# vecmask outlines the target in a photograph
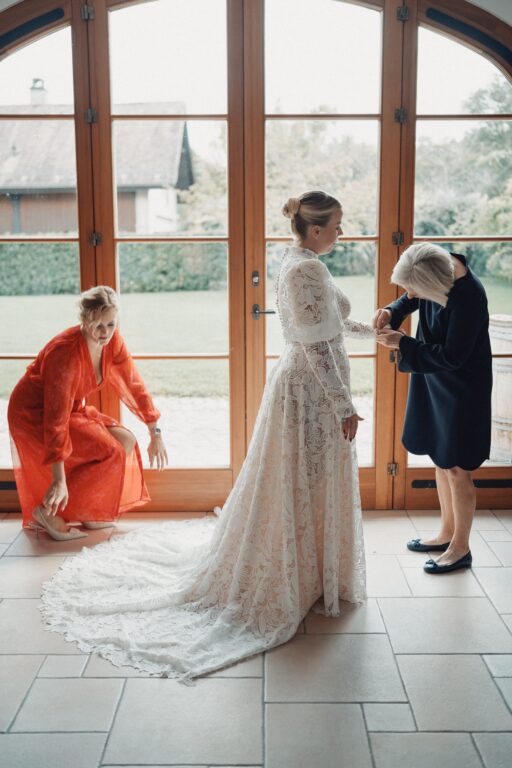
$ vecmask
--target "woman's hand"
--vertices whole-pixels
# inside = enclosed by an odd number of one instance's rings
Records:
[[[383,328],[390,323],[392,315],[391,311],[388,309],[377,309],[377,310],[373,318],[373,327],[379,330]]]
[[[377,332],[376,339],[377,342],[387,348],[392,349],[399,349],[400,340],[406,335],[403,331],[396,331],[383,329],[383,330]]]
[[[156,460],[156,468],[161,472],[168,463],[168,458],[161,434],[157,434],[151,433],[150,442],[148,449],[148,453],[150,464],[151,469]]]
[[[47,514],[54,516],[65,509],[68,503],[69,496],[65,478],[63,479],[57,479],[52,481],[43,499],[42,504]]]
[[[356,413],[349,417],[348,417],[342,421],[342,429],[345,439],[353,440],[357,432],[358,427],[358,423],[364,419]]]

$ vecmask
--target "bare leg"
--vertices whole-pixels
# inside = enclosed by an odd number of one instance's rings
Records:
[[[451,490],[447,473],[448,471],[436,466],[436,479],[437,491],[440,503],[441,515],[441,528],[439,533],[435,538],[421,540],[423,544],[443,544],[451,541],[454,531],[454,515],[453,511]]]
[[[454,523],[454,532],[448,549],[435,561],[441,565],[446,565],[455,562],[464,556],[469,550],[469,540],[476,504],[476,494],[472,479],[471,473],[458,467],[454,467],[446,471],[451,494]]]
[[[133,449],[136,443],[136,439],[132,432],[125,427],[117,426],[107,427],[110,433],[123,447],[127,455],[129,455]]]

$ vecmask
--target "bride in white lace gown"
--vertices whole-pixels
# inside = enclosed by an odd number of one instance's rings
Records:
[[[43,587],[42,610],[45,623],[87,652],[95,652],[114,663],[185,680],[202,675],[290,640],[310,608],[332,617],[340,613],[340,600],[359,603],[365,600],[365,564],[357,465],[354,437],[359,419],[351,399],[349,362],[344,343],[344,336],[373,337],[372,327],[349,319],[350,304],[318,256],[331,250],[341,231],[341,205],[326,193],[314,192],[290,199],[282,211],[291,221],[297,244],[286,248],[278,281],[277,300],[286,346],[267,383],[248,454],[237,481],[219,516],[193,521],[174,521],[120,535],[65,561],[53,579]]]

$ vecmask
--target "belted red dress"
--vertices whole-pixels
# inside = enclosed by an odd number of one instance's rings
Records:
[[[110,383],[128,408],[145,423],[155,422],[160,417],[118,329],[101,354],[102,380],[98,384],[87,343],[78,325],[57,334],[42,350],[13,390],[8,407],[8,420],[12,443],[15,478],[23,514],[23,525],[27,526],[32,519],[32,512],[41,502],[51,482],[51,465],[63,460],[69,495],[68,505],[61,515],[64,520],[115,520],[121,512],[148,502],[150,498],[143,478],[142,463],[138,444],[127,457],[121,444],[110,434],[108,427],[119,425],[116,420],[99,412],[95,407],[86,404],[86,398]]]

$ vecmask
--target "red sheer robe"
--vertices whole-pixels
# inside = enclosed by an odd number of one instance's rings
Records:
[[[63,460],[69,494],[68,506],[60,515],[66,520],[114,520],[121,512],[148,502],[149,496],[143,477],[141,457],[138,444],[127,457],[122,446],[110,433],[107,427],[119,425],[114,419],[101,413],[94,407],[86,404],[86,398],[110,382],[129,409],[145,423],[156,421],[160,416],[151,399],[118,330],[101,354],[102,380],[98,385],[88,347],[78,325],[55,336],[42,350],[16,386],[9,401],[8,420],[12,440],[15,477],[25,526],[31,521],[33,509],[40,504],[50,484],[52,464]]]

